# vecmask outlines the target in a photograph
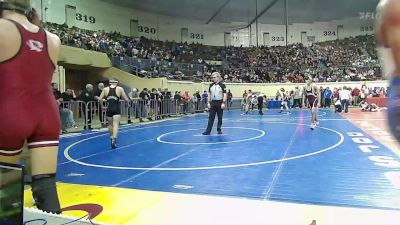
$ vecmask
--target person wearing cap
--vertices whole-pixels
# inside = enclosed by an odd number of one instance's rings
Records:
[[[217,129],[217,133],[222,135],[222,128],[221,130],[222,124],[223,111],[226,107],[227,95],[226,87],[224,83],[222,81],[221,76],[219,72],[213,72],[211,76],[212,81],[214,81],[210,84],[209,91],[209,96],[210,100],[208,104],[207,103],[207,107],[209,111],[209,115],[208,124],[206,130],[201,134],[206,135],[210,135],[213,125],[215,118],[216,113],[218,117]]]
[[[120,102],[121,96],[125,101],[129,101],[129,99],[125,93],[124,89],[118,86],[119,81],[114,78],[109,80],[110,87],[105,87],[100,95],[99,99],[102,101],[106,100],[108,104],[106,114],[111,141],[111,148],[114,149],[117,147],[117,138],[119,126],[121,115],[121,106]]]
[[[56,185],[57,160],[59,140],[59,133],[61,126],[58,104],[54,97],[51,85],[53,74],[56,68],[61,43],[57,36],[39,27],[40,20],[29,0],[0,0],[0,81],[1,85],[0,92],[0,117],[4,119],[0,124],[0,162],[17,164],[20,159],[24,144],[26,142],[30,153],[32,182],[32,194],[38,209],[48,212],[60,214],[61,210]],[[32,101],[32,99],[40,99],[40,101]]]
[[[384,74],[391,80],[390,83],[388,97],[388,121],[389,127],[396,139],[400,142],[400,31],[400,0],[381,0],[377,7],[377,11],[380,16],[377,20],[376,35],[379,54],[380,52],[380,61],[382,65],[383,74]]]

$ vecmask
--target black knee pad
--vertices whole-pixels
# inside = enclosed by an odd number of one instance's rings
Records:
[[[34,199],[36,203],[37,208],[46,212],[54,213],[59,214],[61,213],[60,205],[57,192],[55,178],[55,174],[43,174],[41,175],[36,175],[32,177],[32,191]]]

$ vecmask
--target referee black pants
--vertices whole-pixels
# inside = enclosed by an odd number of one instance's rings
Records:
[[[215,114],[219,115],[218,116],[217,131],[221,131],[222,123],[223,111],[221,108],[222,100],[214,101],[214,100],[210,102],[209,116],[207,129],[206,130],[207,133],[210,133],[212,129],[215,118]]]

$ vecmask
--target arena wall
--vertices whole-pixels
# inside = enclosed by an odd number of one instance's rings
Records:
[[[201,21],[191,20],[160,15],[119,6],[95,0],[87,0],[83,1],[75,0],[64,0],[50,1],[32,0],[34,5],[42,15],[43,19],[46,21],[62,24],[66,22],[66,5],[76,6],[75,17],[71,23],[80,28],[91,30],[104,30],[108,32],[116,31],[129,36],[131,33],[131,20],[136,20],[138,28],[132,32],[151,39],[165,40],[196,42],[208,45],[223,46],[225,43],[225,33],[230,33],[230,43],[235,46],[244,46],[257,45],[256,38],[257,33],[255,24],[251,25],[251,29],[241,29],[247,24],[238,22],[228,23],[211,23],[205,26],[205,21]],[[372,13],[369,14],[360,12],[360,15],[355,15],[351,18],[347,18],[326,22],[316,22],[307,24],[295,23],[292,20],[288,29],[288,44],[302,42],[302,37],[301,32],[306,32],[306,36],[303,36],[303,42],[312,43],[359,35],[370,34],[374,32],[374,22]],[[258,46],[265,45],[273,46],[286,44],[285,25],[258,24]],[[182,36],[182,28],[187,28],[187,36]],[[269,41],[264,41],[264,33],[269,33]]]

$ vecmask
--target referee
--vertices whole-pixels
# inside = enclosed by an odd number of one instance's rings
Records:
[[[209,117],[207,129],[201,134],[206,135],[210,135],[213,125],[215,117],[216,112],[218,116],[217,132],[218,134],[222,134],[222,132],[221,128],[222,124],[223,110],[225,109],[226,105],[227,97],[226,86],[221,81],[221,76],[219,72],[213,72],[211,77],[213,82],[210,86],[209,88],[210,98],[210,103],[208,104],[209,112]]]

